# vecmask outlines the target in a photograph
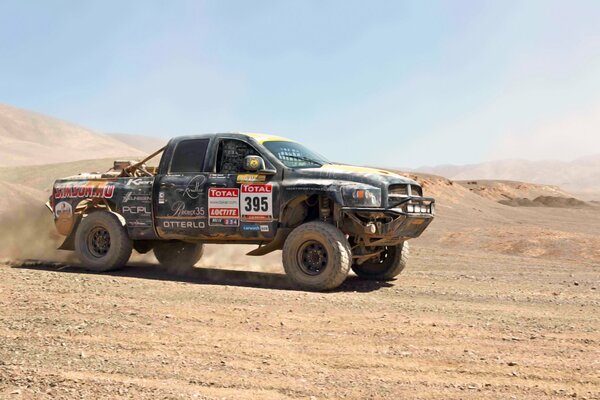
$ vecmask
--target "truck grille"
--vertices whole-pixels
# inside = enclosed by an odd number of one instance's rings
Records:
[[[399,204],[404,202],[409,195],[411,196],[422,197],[422,189],[419,185],[396,184],[394,185],[390,185],[388,189],[388,206],[391,207],[397,206]]]
[[[389,195],[394,196],[408,196],[408,186],[410,185],[399,184],[401,185],[391,185],[389,188]]]
[[[422,189],[420,186],[416,185],[410,185],[411,191],[411,195],[413,196],[417,196],[422,197],[423,194]]]
[[[422,188],[417,185],[413,185],[397,184],[395,185],[390,185],[388,192],[390,196],[409,196],[409,186],[410,188],[410,196],[417,196],[422,197]]]

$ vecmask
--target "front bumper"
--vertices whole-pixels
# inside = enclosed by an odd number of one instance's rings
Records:
[[[433,220],[434,216],[433,213],[413,212],[410,213],[406,212],[406,204],[411,203],[432,205],[436,202],[433,198],[417,197],[410,196],[392,208],[351,207],[341,207],[340,211],[342,214],[342,229],[345,233],[367,237],[373,240],[394,242],[398,242],[413,238],[420,236]]]

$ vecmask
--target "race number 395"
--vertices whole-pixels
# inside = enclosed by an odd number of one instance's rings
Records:
[[[270,220],[272,217],[272,185],[268,184],[245,184],[241,186],[241,202],[242,219],[250,221],[259,221]]]

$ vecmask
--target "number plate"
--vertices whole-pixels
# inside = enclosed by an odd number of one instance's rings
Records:
[[[242,221],[271,221],[273,216],[272,205],[272,184],[243,184],[241,188],[240,206],[241,216]]]

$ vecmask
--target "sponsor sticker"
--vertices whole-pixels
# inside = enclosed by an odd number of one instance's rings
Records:
[[[127,203],[131,201],[136,201],[146,203],[150,203],[151,201],[151,196],[148,194],[137,194],[132,191],[128,191],[123,197],[123,203]]]
[[[122,209],[123,213],[126,214],[138,216],[151,216],[151,212],[148,205],[133,205],[131,206],[123,206]]]
[[[73,214],[73,212],[71,204],[65,201],[61,201],[55,206],[54,213],[56,218],[70,218]]]
[[[114,184],[109,182],[91,182],[85,182],[54,187],[53,196],[56,199],[81,198],[104,198],[108,199],[113,197],[115,188]]]
[[[192,178],[188,184],[185,189],[178,189],[177,191],[183,194],[183,196],[194,200],[199,198],[204,192],[204,184],[207,178],[203,175],[197,175]]]
[[[127,226],[134,227],[144,228],[147,227],[152,227],[152,225],[151,221],[143,220],[130,220],[132,221],[127,221]]]
[[[159,192],[158,200],[158,204],[164,204],[165,202],[165,193],[163,192]]]
[[[132,178],[127,180],[126,185],[129,186],[136,186],[151,185],[153,182],[154,178]]]
[[[272,184],[243,184],[241,187],[242,194],[240,199],[241,217],[243,221],[271,221],[273,216],[272,205]]]
[[[257,232],[260,231],[260,226],[255,224],[251,224],[253,225],[242,225],[241,228],[244,231],[253,231]]]
[[[260,231],[263,232],[269,232],[269,230],[270,230],[268,225],[260,225]]]
[[[221,180],[226,179],[229,177],[225,174],[209,174],[209,179]]]
[[[237,176],[237,183],[245,183],[264,182],[266,178],[266,176],[265,175],[255,174],[240,174],[238,175]]]
[[[161,223],[162,227],[168,229],[205,229],[205,222],[196,220],[192,221],[186,220],[163,220]]]
[[[209,226],[239,226],[239,189],[235,188],[209,188],[208,197]]]
[[[205,217],[205,207],[195,207],[191,209],[186,209],[186,204],[182,201],[176,201],[171,208],[171,217],[187,218]]]

